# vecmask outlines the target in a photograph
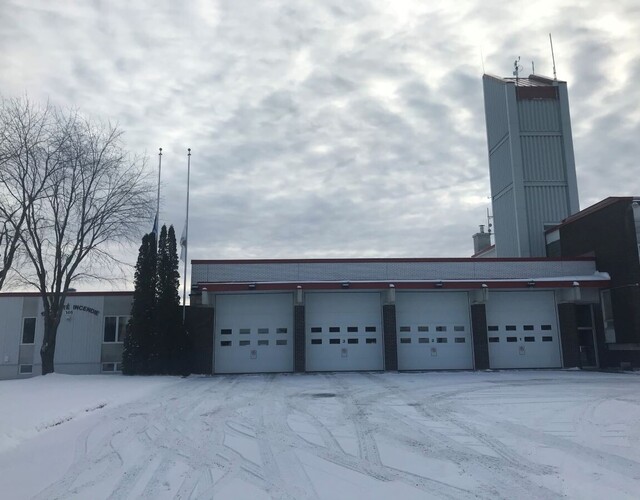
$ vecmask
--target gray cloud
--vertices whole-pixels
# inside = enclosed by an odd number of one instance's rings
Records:
[[[577,7],[566,1],[537,4],[467,1],[457,3],[408,1],[389,4],[371,1],[330,2],[272,1],[126,2],[122,0],[76,4],[31,0],[12,0],[0,4],[0,88],[5,95],[21,95],[78,108],[91,117],[120,123],[131,151],[149,153],[151,169],[157,165],[157,147],[164,148],[161,219],[181,232],[185,214],[186,148],[193,148],[190,237],[190,258],[397,256],[468,256],[472,251],[471,235],[484,219],[489,186],[481,78],[481,49],[487,73],[510,75],[513,61],[519,54],[527,72],[533,59],[539,73],[551,74],[547,33],[553,31],[559,77],[569,82],[578,178],[583,208],[609,195],[640,194],[635,163],[640,154],[640,88],[639,9],[633,0],[606,4],[588,0]],[[135,261],[135,247],[126,258]]]

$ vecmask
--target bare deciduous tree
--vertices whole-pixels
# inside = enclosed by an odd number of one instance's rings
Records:
[[[0,99],[0,250],[2,261],[0,265],[0,291],[6,283],[15,260],[23,255],[20,251],[20,235],[25,223],[27,212],[34,201],[46,195],[46,179],[57,167],[55,142],[51,140],[51,116],[52,110],[49,105],[42,107],[34,105],[25,99]]]
[[[98,124],[82,118],[76,113],[50,108],[43,118],[46,133],[41,147],[26,141],[27,156],[33,156],[42,177],[43,186],[38,196],[28,196],[30,203],[21,205],[25,213],[20,235],[20,243],[27,260],[32,264],[31,271],[19,271],[20,278],[39,289],[43,302],[44,340],[40,351],[43,375],[53,372],[57,332],[69,289],[78,280],[108,278],[120,263],[112,253],[116,245],[134,241],[140,233],[140,228],[150,220],[153,212],[153,189],[148,180],[144,158],[132,156],[123,148],[121,131],[115,126]]]

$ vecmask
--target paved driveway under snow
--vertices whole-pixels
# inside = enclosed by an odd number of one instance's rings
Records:
[[[50,424],[22,434],[25,438],[0,452],[0,495],[4,498],[115,498],[343,499],[506,498],[636,498],[640,489],[640,377],[632,374],[589,373],[576,371],[524,371],[512,372],[414,373],[368,373],[191,377],[186,379],[118,377],[119,397],[113,395],[113,377],[62,377],[0,382],[0,395],[5,406],[18,384],[23,399],[45,382],[58,387],[56,405],[70,398],[78,411],[62,413],[59,422],[46,412],[47,397],[24,405],[37,412],[39,403]],[[19,425],[14,412],[8,421],[0,409],[0,437]],[[92,388],[86,395],[86,412],[78,400],[78,384]]]

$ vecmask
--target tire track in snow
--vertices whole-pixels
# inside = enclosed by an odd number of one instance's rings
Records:
[[[456,413],[446,406],[448,398],[462,396],[476,389],[455,389],[424,396],[419,403],[411,404],[415,411],[426,420],[451,425],[485,446],[500,458],[491,457],[470,452],[469,448],[441,433],[430,429],[428,436],[437,437],[444,449],[444,457],[459,465],[463,463],[469,470],[478,472],[477,478],[486,477],[487,472],[494,478],[499,476],[502,483],[500,494],[492,484],[485,484],[483,489],[489,492],[492,497],[512,498],[533,495],[540,498],[560,498],[562,495],[538,484],[529,477],[524,472],[536,475],[551,475],[556,471],[553,467],[533,463],[510,449],[496,438],[481,431],[475,426],[468,422],[470,412],[466,413],[466,421],[459,418]],[[414,399],[415,394],[408,394],[396,385],[387,382],[384,375],[370,374],[366,376],[377,383],[387,387],[390,394],[402,395],[406,401]],[[425,437],[409,432],[407,438],[419,444],[418,448],[424,449],[421,444]],[[406,417],[391,406],[387,406],[397,415],[389,415],[390,420],[397,426],[399,417]],[[510,488],[510,493],[504,494],[505,485]],[[426,456],[439,457],[427,451]],[[380,411],[384,414],[385,408],[381,405]],[[392,436],[397,433],[397,428],[391,432]],[[423,427],[423,423],[415,422],[419,427]]]

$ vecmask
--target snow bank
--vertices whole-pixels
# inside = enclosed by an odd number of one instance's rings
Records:
[[[167,385],[177,383],[178,377],[127,377],[115,375],[64,375],[55,373],[28,379],[0,381],[0,452],[15,447],[25,440],[45,430],[71,420],[80,418],[105,408],[112,408],[139,398]]]

